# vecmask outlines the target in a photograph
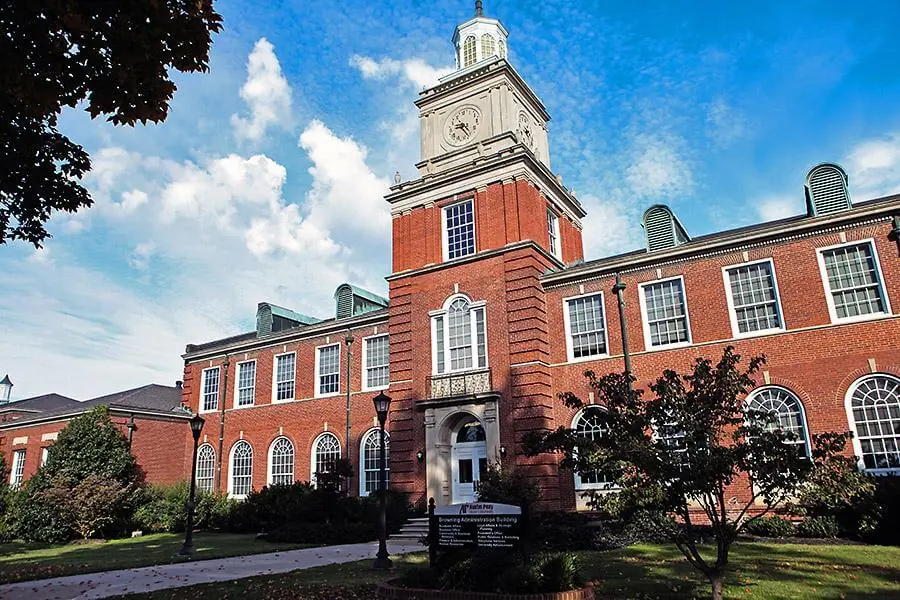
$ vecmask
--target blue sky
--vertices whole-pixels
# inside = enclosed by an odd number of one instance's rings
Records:
[[[75,111],[63,115],[62,129],[92,154],[95,170],[86,180],[97,203],[88,211],[51,220],[52,238],[41,252],[19,243],[0,248],[6,293],[0,296],[4,345],[0,346],[0,372],[9,372],[19,398],[52,391],[82,398],[152,382],[170,383],[181,377],[183,347],[252,328],[258,301],[274,302],[318,317],[331,315],[333,289],[347,280],[384,294],[389,263],[389,215],[382,196],[395,169],[412,178],[418,150],[416,113],[412,104],[417,91],[453,67],[453,26],[472,15],[472,1],[412,2],[217,1],[226,29],[215,39],[209,74],[181,76],[168,121],[158,126],[119,129]],[[669,203],[693,236],[802,212],[804,172],[816,162],[837,161],[846,167],[855,201],[900,191],[900,75],[896,37],[900,6],[897,2],[605,2],[488,0],[484,9],[510,29],[509,58],[551,112],[551,162],[588,208],[584,234],[588,259],[641,246],[640,213],[653,202]]]

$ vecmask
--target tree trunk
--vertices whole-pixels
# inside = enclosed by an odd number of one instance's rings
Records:
[[[710,582],[712,590],[712,594],[711,596],[712,600],[723,600],[724,596],[724,574],[709,574],[708,578]]]

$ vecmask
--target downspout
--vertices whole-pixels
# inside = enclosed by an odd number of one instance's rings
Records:
[[[348,464],[352,464],[352,451],[351,406],[351,368],[352,346],[354,339],[352,333],[349,329],[344,340],[347,348],[346,383],[346,447],[347,445],[346,459]],[[352,483],[351,478],[347,475],[345,485],[345,490],[348,497],[351,495],[351,487]]]
[[[219,419],[220,417],[217,459],[215,487],[216,492],[221,492],[221,486],[224,442],[225,426],[225,401],[227,396],[229,357],[226,353],[223,365],[223,384],[220,389],[219,408]]]
[[[621,281],[620,275],[616,272],[616,282],[612,289],[616,294],[618,302],[618,308],[623,351],[624,365],[625,374],[629,377],[632,373],[631,360],[629,347],[628,336],[627,322],[625,314],[625,302],[623,293],[626,288],[626,284]],[[628,385],[629,390],[633,389],[630,379]]]

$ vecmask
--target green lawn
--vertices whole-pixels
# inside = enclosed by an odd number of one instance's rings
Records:
[[[260,553],[307,547],[300,544],[276,544],[258,540],[252,535],[197,533],[194,538],[195,550],[193,558],[187,558],[176,555],[184,540],[183,534],[157,534],[134,538],[115,540],[100,543],[56,545],[25,543],[0,544],[0,583],[6,583],[109,570],[164,564],[189,560],[200,560]]]
[[[753,543],[740,543],[734,549],[732,555],[733,571],[725,594],[728,599],[775,600],[900,600],[900,548],[850,545],[788,545]],[[259,577],[124,597],[122,600],[215,600],[230,599],[255,600],[371,600],[376,582],[410,568],[420,568],[427,561],[424,553],[398,559],[391,575],[373,571],[370,561],[323,567],[281,575]],[[683,600],[709,597],[708,584],[694,574],[674,547],[662,545],[639,545],[616,551],[580,553],[586,575],[598,585],[598,599]]]

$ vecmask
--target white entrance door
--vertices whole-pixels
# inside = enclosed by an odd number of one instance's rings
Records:
[[[452,459],[453,481],[452,502],[455,504],[473,502],[475,501],[481,474],[487,470],[486,442],[482,441],[476,442],[458,443],[453,446]]]

